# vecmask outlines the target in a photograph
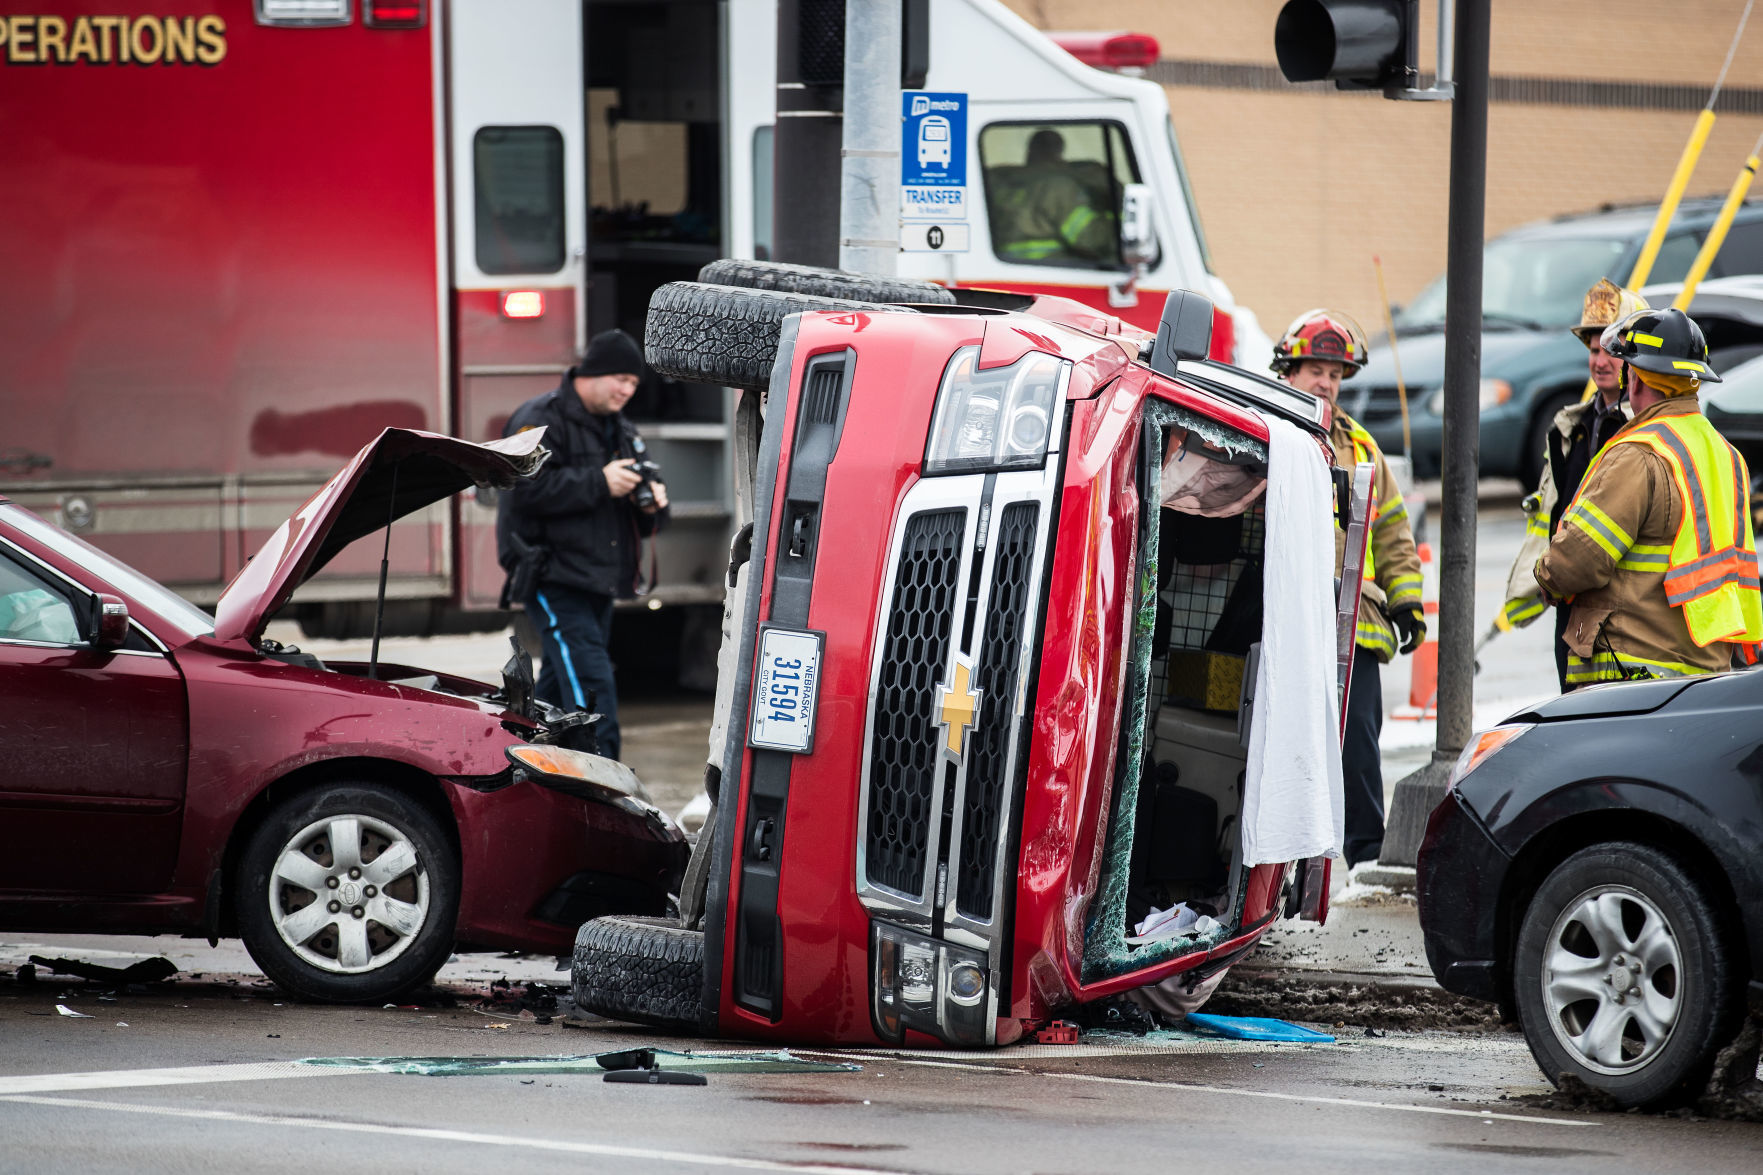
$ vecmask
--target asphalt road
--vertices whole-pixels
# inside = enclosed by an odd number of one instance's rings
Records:
[[[460,1008],[318,1008],[283,1002],[273,990],[183,981],[162,992],[104,1002],[80,987],[0,985],[0,1171],[145,1172],[335,1170],[480,1172],[486,1169],[661,1171],[696,1170],[1000,1172],[1247,1171],[1459,1171],[1472,1162],[1497,1170],[1754,1172],[1763,1128],[1658,1117],[1551,1111],[1525,1105],[1541,1084],[1517,1037],[1444,1033],[1347,1034],[1331,1045],[1268,1045],[1190,1040],[1021,1047],[992,1054],[797,1053],[803,1059],[855,1061],[859,1072],[710,1074],[704,1087],[605,1084],[599,1072],[418,1077],[295,1064],[302,1058],[551,1056],[588,1054],[649,1044],[683,1050],[697,1044],[610,1025],[583,1029]],[[57,1003],[93,1016],[78,1020],[57,1013]]]

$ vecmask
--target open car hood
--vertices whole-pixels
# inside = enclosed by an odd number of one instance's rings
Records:
[[[287,602],[297,588],[355,540],[472,485],[506,488],[537,471],[550,453],[542,447],[543,427],[481,444],[423,431],[388,427],[283,523],[220,595],[216,611],[216,639],[257,641],[269,619]]]

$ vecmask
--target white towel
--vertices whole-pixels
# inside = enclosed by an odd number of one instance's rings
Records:
[[[1245,864],[1278,863],[1338,852],[1345,829],[1336,678],[1336,633],[1332,587],[1334,572],[1333,486],[1321,448],[1309,434],[1290,422],[1268,415],[1269,457],[1264,564],[1264,619],[1241,822]]]

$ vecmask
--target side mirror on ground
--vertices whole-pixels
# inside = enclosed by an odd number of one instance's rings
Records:
[[[1170,293],[1167,297],[1149,362],[1152,369],[1167,376],[1173,376],[1180,360],[1205,360],[1209,355],[1216,308],[1210,299],[1192,291],[1178,290]]]
[[[95,650],[106,651],[120,648],[127,639],[129,627],[129,613],[126,603],[114,594],[94,594],[88,642]]]
[[[1157,240],[1154,221],[1155,198],[1150,185],[1134,183],[1123,186],[1120,215],[1120,244],[1122,259],[1130,267],[1144,266],[1154,261],[1157,255]]]

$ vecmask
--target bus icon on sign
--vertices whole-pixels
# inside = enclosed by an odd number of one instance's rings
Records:
[[[930,100],[928,96],[912,96],[911,103],[910,116],[917,117],[928,114],[930,110]]]
[[[951,127],[948,118],[933,115],[924,118],[919,127],[917,146],[917,164],[922,168],[933,162],[947,169],[951,159]]]

